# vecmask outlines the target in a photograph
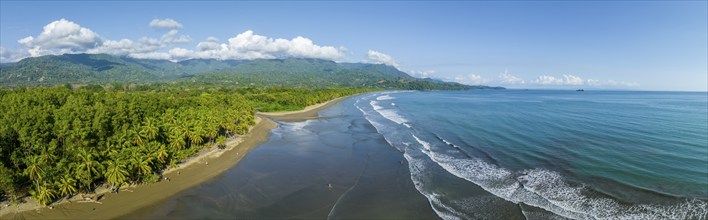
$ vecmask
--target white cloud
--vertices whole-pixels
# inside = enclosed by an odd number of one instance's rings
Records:
[[[158,29],[179,29],[184,28],[182,24],[172,19],[166,18],[168,19],[153,19],[149,24],[149,26]]]
[[[414,77],[423,78],[428,78],[432,77],[432,76],[435,72],[435,70],[420,71],[416,71],[410,70],[412,71],[407,71],[408,74]]]
[[[320,58],[322,59],[339,60],[344,57],[344,48],[337,48],[330,46],[321,46],[314,44],[312,40],[299,36],[290,40],[279,38],[275,39],[260,35],[255,34],[250,29],[228,40],[226,47],[222,46],[218,49],[225,50],[222,56],[231,59],[279,58],[284,57]]]
[[[596,86],[601,85],[601,81],[599,80],[591,79],[587,79],[586,81],[588,85],[592,86]]]
[[[384,64],[393,66],[397,68],[399,67],[399,64],[390,56],[386,54],[377,51],[371,50],[369,50],[367,54],[368,59],[374,63],[380,64]]]
[[[173,48],[168,51],[169,56],[170,54],[171,60],[181,60],[188,59],[192,57],[194,52],[190,50],[182,48]]]
[[[453,78],[453,81],[464,84],[471,85],[478,85],[483,84],[489,82],[481,76],[476,74],[469,74],[465,76],[458,76]]]
[[[578,76],[570,75],[563,74],[564,79],[564,83],[567,85],[582,85],[584,84],[584,80]]]
[[[186,35],[182,35],[178,36],[177,37],[178,31],[173,29],[161,36],[160,41],[161,42],[165,44],[182,44],[187,43],[191,41],[190,37]]]
[[[85,52],[92,53],[106,53],[116,55],[124,55],[132,52],[136,47],[132,40],[126,39],[116,41],[112,40],[108,40],[104,41],[102,45],[88,50]]]
[[[102,44],[103,40],[98,34],[87,28],[82,27],[75,23],[62,18],[62,19],[52,22],[43,27],[43,32],[36,37],[31,36],[18,40],[18,42],[28,48],[28,51],[31,56],[37,56],[60,53],[68,53],[77,52],[96,47],[98,45]]]
[[[610,80],[606,81],[605,85],[613,87],[638,87],[639,85],[638,83],[634,82],[627,82],[621,81]]]
[[[625,87],[636,87],[640,84],[633,82],[628,82],[611,80],[607,80],[587,79],[585,80],[578,76],[567,74],[563,74],[562,77],[557,77],[545,75],[541,75],[535,80],[533,82],[538,85],[547,86],[579,86],[584,85],[592,87],[618,88]]]
[[[506,73],[502,73],[498,76],[499,82],[500,84],[513,85],[523,84],[527,83],[522,79],[516,76],[509,74],[505,72]]]
[[[197,45],[197,49],[201,51],[217,50],[221,49],[221,44],[217,43],[218,42],[204,41],[206,42],[201,42]]]
[[[182,25],[171,19],[155,19],[150,22],[151,27],[170,29],[159,38],[143,37],[137,40],[123,39],[117,40],[105,39],[89,29],[67,20],[61,19],[46,25],[43,32],[36,36],[29,36],[17,41],[26,48],[18,52],[6,49],[2,50],[2,61],[7,62],[15,61],[28,56],[39,56],[51,54],[78,53],[102,53],[140,58],[152,59],[181,60],[195,58],[235,59],[282,58],[292,57],[305,58],[317,58],[337,61],[343,59],[347,48],[317,45],[310,39],[300,36],[291,39],[273,38],[255,34],[251,29],[228,39],[226,43],[220,43],[217,37],[208,37],[205,41],[198,43],[195,49],[178,48],[172,47],[177,44],[189,43],[192,39],[187,35],[181,35],[178,30]]]
[[[329,46],[321,46],[314,44],[312,40],[299,36],[290,40],[279,38],[275,39],[260,35],[255,34],[250,29],[232,38],[228,38],[228,43],[219,43],[217,38],[209,37],[204,41],[197,44],[196,51],[190,51],[191,58],[235,59],[283,58],[288,57],[311,58],[316,58],[332,60],[339,60],[343,58],[346,49]]]
[[[534,80],[535,83],[543,85],[562,85],[563,83],[563,79],[554,77],[555,76],[541,75],[539,76],[538,76],[536,80]]]
[[[563,74],[562,77],[558,77],[543,75],[537,77],[534,83],[542,85],[550,85],[565,86],[569,86],[590,85],[591,86],[595,84],[600,84],[599,80],[590,79],[586,80],[578,76],[567,74]]]
[[[170,54],[163,52],[150,52],[146,53],[133,53],[129,54],[130,57],[140,59],[150,59],[167,60],[171,60],[172,56],[171,58]]]
[[[14,49],[9,49],[2,47],[0,47],[0,63],[16,62],[28,56],[30,54],[26,51],[28,50]]]

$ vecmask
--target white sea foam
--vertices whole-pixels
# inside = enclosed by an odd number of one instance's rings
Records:
[[[378,100],[391,100],[396,98],[389,95],[382,95],[384,96],[380,96],[375,99]]]
[[[539,207],[565,217],[579,219],[702,219],[708,212],[708,204],[699,200],[692,200],[671,206],[645,205],[622,205],[609,198],[590,198],[582,194],[588,190],[583,186],[570,186],[559,173],[541,169],[528,170],[521,173],[513,173],[503,168],[485,162],[478,159],[462,159],[456,158],[430,150],[431,144],[413,135],[423,148],[422,152],[450,173],[480,186],[487,191],[506,200],[516,203],[524,203],[528,205]]]
[[[377,101],[370,101],[370,104],[373,108],[376,111],[382,116],[389,120],[390,120],[398,124],[401,124],[409,127],[411,127],[405,123],[409,122],[404,117],[397,113],[395,109],[386,109],[380,106]]]
[[[461,158],[443,153],[436,152],[434,144],[422,139],[414,134],[412,129],[398,130],[392,127],[391,122],[377,121],[384,118],[389,121],[409,127],[408,121],[392,110],[383,108],[375,101],[370,101],[372,110],[357,107],[382,135],[390,145],[399,148],[406,148],[404,156],[408,162],[412,180],[417,190],[428,199],[435,212],[443,219],[457,219],[467,217],[461,210],[455,210],[452,206],[441,201],[440,195],[426,189],[426,161],[419,157],[410,154],[422,154],[451,174],[471,182],[498,197],[514,203],[522,203],[532,206],[541,208],[564,217],[576,219],[705,219],[708,214],[708,204],[700,200],[690,200],[674,205],[621,204],[611,198],[589,197],[584,194],[590,190],[584,186],[572,186],[559,173],[541,169],[534,169],[521,172],[512,172],[493,164],[487,163],[477,158]],[[459,148],[459,147],[441,138],[439,143]],[[414,151],[417,147],[406,140],[413,140],[418,143],[420,148]],[[413,137],[408,139],[404,136]]]
[[[404,157],[408,162],[411,175],[411,179],[417,191],[427,198],[431,206],[438,216],[444,219],[464,219],[459,216],[464,216],[464,214],[445,204],[440,200],[441,195],[436,193],[428,192],[424,187],[425,180],[423,176],[426,172],[424,171],[428,168],[424,166],[422,161],[413,157],[409,154],[405,153]]]
[[[297,122],[283,123],[286,125],[285,127],[291,130],[298,131],[303,129],[303,128],[311,123],[311,120],[305,120],[307,121]]]

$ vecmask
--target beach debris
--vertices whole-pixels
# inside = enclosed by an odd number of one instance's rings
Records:
[[[206,166],[210,165],[209,164],[208,161],[205,162]]]
[[[47,207],[51,210],[55,208],[53,206],[49,206]]]
[[[331,183],[328,183],[327,186],[328,189],[331,190],[333,188]]]

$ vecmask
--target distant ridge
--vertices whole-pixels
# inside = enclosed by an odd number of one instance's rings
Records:
[[[0,65],[0,87],[53,85],[70,83],[74,84],[127,83],[171,82],[184,83],[197,83],[227,85],[250,85],[304,87],[345,86],[427,90],[432,89],[451,89],[455,90],[472,89],[504,89],[500,87],[471,86],[437,80],[415,78],[391,66],[380,64],[358,63],[338,63],[328,60],[304,58],[237,60],[195,59],[173,62],[165,60],[141,59],[103,54],[63,54],[26,58],[16,63]]]

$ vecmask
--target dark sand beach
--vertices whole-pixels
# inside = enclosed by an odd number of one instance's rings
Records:
[[[323,105],[326,109],[316,114],[307,116],[319,119],[293,122],[277,121],[278,127],[272,130],[268,141],[251,151],[239,164],[218,177],[177,194],[163,201],[136,211],[123,217],[127,219],[269,219],[438,219],[426,198],[417,192],[408,169],[409,165],[398,150],[390,146],[386,141],[352,104],[357,98],[349,98],[335,104]]]

